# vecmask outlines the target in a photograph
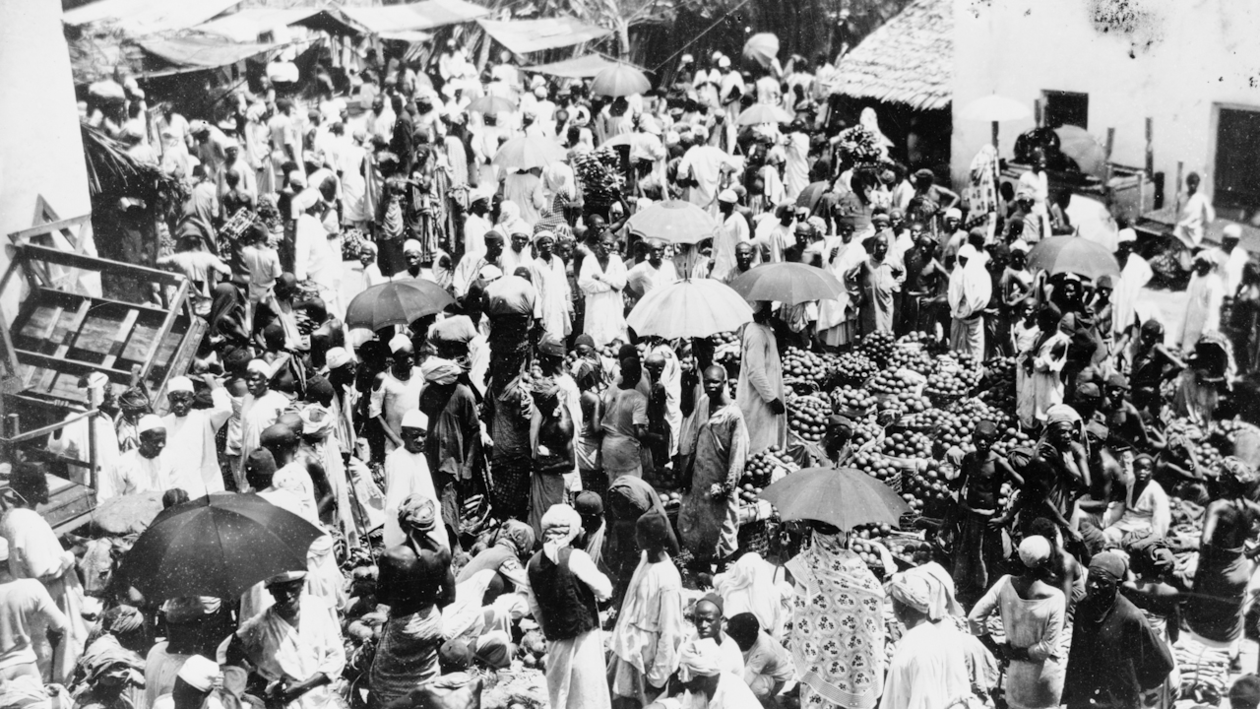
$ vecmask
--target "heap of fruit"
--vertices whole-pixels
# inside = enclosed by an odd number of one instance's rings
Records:
[[[860,558],[870,567],[877,569],[883,569],[883,558],[875,544],[872,540],[865,538],[860,538],[855,535],[850,537],[849,544],[850,550]]]
[[[879,371],[879,367],[870,358],[859,352],[851,351],[835,356],[831,364],[836,379],[841,382],[851,384],[859,384],[865,381]]]
[[[856,423],[854,427],[851,442],[854,448],[860,447],[867,443],[881,439],[884,434],[884,429],[873,421],[868,420]]]
[[[993,359],[986,363],[986,373],[980,387],[980,393],[979,398],[993,407],[1006,411],[1014,411],[1016,403],[1016,382],[1015,361],[1013,357]]]
[[[725,364],[729,361],[739,361],[741,346],[737,335],[733,332],[724,332],[715,334],[710,337],[715,349],[713,359],[714,363]]]
[[[889,359],[892,354],[896,344],[895,338],[891,333],[881,332],[873,332],[863,337],[858,346],[859,350],[869,358],[879,364],[886,366]]]
[[[789,428],[803,439],[807,441],[817,442],[823,438],[826,431],[827,419],[830,414],[830,405],[820,395],[804,395],[790,398],[787,405]]]
[[[750,457],[746,463],[744,477],[740,484],[749,483],[759,487],[765,487],[782,477],[788,474],[799,470],[799,466],[779,446],[772,446]]]
[[[918,474],[902,476],[902,496],[915,512],[922,514],[926,511],[937,513],[942,503],[952,498],[946,482],[948,478],[943,465],[937,460],[927,460],[923,469]]]
[[[930,408],[921,412],[911,414],[903,418],[900,423],[904,428],[923,433],[933,433],[941,426],[955,426],[959,425],[958,417],[943,408]]]
[[[907,370],[891,370],[885,369],[880,371],[873,377],[868,385],[869,390],[877,394],[893,394],[908,393],[916,391],[918,387],[913,376],[907,376]]]
[[[663,505],[667,510],[679,507],[681,506],[682,496],[680,492],[676,491],[663,491],[658,493],[659,498]]]
[[[815,353],[793,347],[788,349],[782,360],[782,370],[785,378],[801,379],[821,383],[827,378],[828,370],[826,363]]]
[[[889,357],[887,367],[894,370],[903,368],[918,372],[930,372],[933,368],[933,359],[920,345],[912,344],[898,343]]]
[[[755,505],[759,499],[758,496],[763,489],[762,487],[754,485],[750,483],[744,483],[738,487],[737,492],[738,498],[741,504],[748,505]]]
[[[851,415],[855,413],[864,414],[876,405],[876,398],[864,388],[845,385],[831,391],[829,397],[831,401],[832,409],[835,413]]]
[[[901,467],[896,465],[878,452],[859,452],[849,461],[849,465],[867,474],[876,479],[886,483],[891,483],[897,480],[901,472]]]
[[[897,456],[903,458],[930,458],[932,453],[933,439],[929,434],[911,431],[893,433],[885,438],[883,445],[883,452],[887,455]]]
[[[930,375],[924,389],[924,393],[935,399],[944,400],[951,400],[965,396],[970,392],[972,387],[971,383],[964,379],[961,370],[952,369],[942,369]]]

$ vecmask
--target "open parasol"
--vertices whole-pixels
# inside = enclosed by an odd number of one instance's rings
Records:
[[[780,47],[780,41],[774,33],[759,33],[753,35],[745,42],[742,52],[744,57],[756,62],[763,67],[769,68],[777,57]]]
[[[1028,268],[1033,271],[1044,270],[1050,275],[1062,273],[1072,273],[1095,280],[1106,274],[1118,279],[1120,272],[1120,268],[1113,254],[1104,246],[1096,242],[1074,235],[1052,237],[1038,242],[1030,251],[1027,258]]]
[[[535,136],[521,136],[507,141],[497,151],[493,159],[493,164],[500,167],[523,170],[546,167],[554,163],[564,161],[567,156],[565,149],[557,142],[550,138]]]
[[[792,118],[786,111],[772,104],[758,103],[750,107],[739,114],[736,121],[738,126],[750,126],[768,123],[782,124],[791,122]]]
[[[147,601],[156,602],[182,596],[236,597],[254,585],[280,573],[307,569],[306,555],[311,543],[323,533],[308,521],[253,494],[217,493],[165,509],[140,536],[124,557],[118,572],[121,578],[141,591]]]
[[[668,339],[687,337],[708,337],[720,332],[731,332],[752,320],[752,310],[742,297],[728,286],[712,279],[689,279],[651,290],[636,305],[627,317],[627,323],[639,336],[656,336]]]
[[[1106,150],[1093,136],[1084,129],[1073,125],[1064,125],[1054,129],[1055,134],[1059,137],[1060,149],[1063,154],[1075,161],[1082,173],[1100,176],[1104,173],[1107,160]]]
[[[846,530],[865,524],[898,524],[902,515],[910,511],[909,505],[884,483],[858,470],[849,468],[811,468],[792,473],[764,489],[758,496],[776,506],[782,520],[814,520],[824,522]]]
[[[600,71],[594,78],[591,85],[591,94],[613,97],[619,97],[645,93],[651,89],[651,82],[643,72],[637,68],[628,64],[619,62]]]
[[[627,225],[630,231],[646,239],[656,239],[677,244],[695,244],[707,238],[713,237],[719,229],[718,223],[707,211],[685,200],[670,200],[655,203],[636,213],[629,219]]]
[[[348,328],[366,328],[374,331],[390,325],[408,325],[422,317],[441,312],[455,300],[440,286],[430,281],[418,279],[406,279],[377,285],[364,290],[351,301],[346,312],[345,323]]]
[[[819,268],[802,263],[781,262],[756,266],[733,280],[729,285],[747,301],[777,301],[791,306],[804,302],[837,298],[845,289],[835,276]]]
[[[516,111],[517,107],[516,103],[500,96],[490,95],[486,95],[473,100],[466,108],[467,112],[490,113],[504,113]]]
[[[992,139],[995,151],[998,147],[999,123],[1007,121],[1020,120],[1031,115],[1031,110],[1024,104],[1016,100],[994,94],[990,94],[971,101],[960,109],[957,115],[963,120],[986,121],[991,123],[992,133]]]

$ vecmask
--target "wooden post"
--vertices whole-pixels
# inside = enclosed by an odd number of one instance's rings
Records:
[[[1104,180],[1109,182],[1111,175],[1111,159],[1114,145],[1115,127],[1108,127],[1105,146]]]
[[[1153,132],[1153,119],[1150,117],[1145,117],[1145,171],[1148,178],[1153,178],[1154,172]]]
[[[1042,126],[1042,102],[1039,98],[1034,100],[1034,118],[1036,127],[1039,128]]]
[[[999,147],[999,121],[991,121],[991,127],[992,143],[996,153]]]
[[[1173,216],[1174,224],[1179,220],[1180,210],[1180,188],[1182,183],[1182,179],[1184,163],[1180,160],[1177,162],[1176,177],[1173,187],[1175,195],[1174,202],[1175,207]]]

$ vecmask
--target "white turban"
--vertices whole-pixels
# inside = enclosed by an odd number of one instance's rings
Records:
[[[412,347],[412,343],[409,337],[401,333],[397,333],[389,341],[388,345],[391,353],[396,353],[404,349]]]
[[[691,640],[682,649],[680,656],[680,676],[685,675],[687,679],[694,677],[707,677],[717,675],[721,672],[720,658],[721,654],[720,648],[714,640],[709,638]]]
[[[921,613],[927,614],[931,607],[931,587],[927,579],[922,575],[917,575],[903,572],[893,575],[890,584],[890,592],[893,599]]]
[[[1022,541],[1018,549],[1019,556],[1023,564],[1029,568],[1036,568],[1041,566],[1049,559],[1051,552],[1050,542],[1044,536],[1029,536]]]
[[[582,526],[582,520],[580,514],[572,507],[566,504],[553,504],[541,518],[541,526],[543,534],[543,552],[554,563],[558,563],[558,557],[559,551],[569,546],[581,530]]]
[[[177,677],[193,688],[203,692],[207,692],[214,688],[215,684],[221,677],[219,665],[213,661],[201,655],[193,655],[186,660],[178,672]]]
[[[422,244],[418,240],[412,239],[408,239],[404,242],[402,251],[405,253],[412,251],[419,253],[423,252]]]
[[[425,381],[441,385],[448,385],[454,383],[463,370],[457,363],[451,360],[437,357],[429,357],[421,366],[421,373]]]

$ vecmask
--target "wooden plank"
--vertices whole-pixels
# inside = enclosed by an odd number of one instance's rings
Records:
[[[172,308],[168,313],[162,325],[150,346],[149,351],[142,364],[141,379],[146,380],[152,369],[157,352],[165,340],[171,333],[176,320],[181,314],[179,309]],[[183,280],[171,302],[182,303],[188,299],[189,281]]]
[[[133,329],[139,316],[139,309],[131,309],[126,314],[113,340],[113,344],[102,363],[101,366],[112,368],[117,361],[124,348],[126,341],[132,334]]]
[[[37,340],[46,340],[50,338],[55,331],[64,311],[61,306],[55,306],[52,310],[52,315],[49,319],[48,323],[42,331],[32,337]],[[8,335],[6,327],[6,347],[12,348],[12,343],[11,339]],[[34,371],[33,369],[24,382],[24,386],[30,386],[30,379]],[[82,307],[79,311],[82,312]]]
[[[94,372],[100,372],[110,376],[111,381],[120,382],[130,381],[131,373],[82,361],[66,359],[60,359],[39,353],[26,350],[18,349],[17,354],[21,363],[48,370],[53,370],[54,374],[63,373],[74,375],[82,375]]]
[[[97,413],[97,409],[74,414],[62,420],[49,425],[28,431],[23,432],[12,437],[4,440],[8,443],[15,443],[43,436],[64,428],[70,424]]]
[[[119,273],[130,277],[157,282],[161,284],[175,286],[187,280],[182,276],[168,272],[137,265],[83,255],[31,244],[26,244],[15,247],[27,253],[28,258],[49,263],[105,273]]]
[[[66,356],[78,336],[79,331],[91,310],[92,300],[85,298],[81,303],[62,340],[55,350],[52,358],[53,362],[66,361]],[[45,389],[50,388],[57,369],[56,367],[48,367],[41,378],[39,386]],[[20,355],[19,360],[24,359]]]
[[[71,227],[80,225],[90,220],[90,214],[68,219],[63,219],[37,225],[15,232],[10,233],[8,237],[15,244],[20,243],[20,240],[48,234],[54,231],[63,231]],[[77,246],[77,239],[66,238],[72,245]]]

